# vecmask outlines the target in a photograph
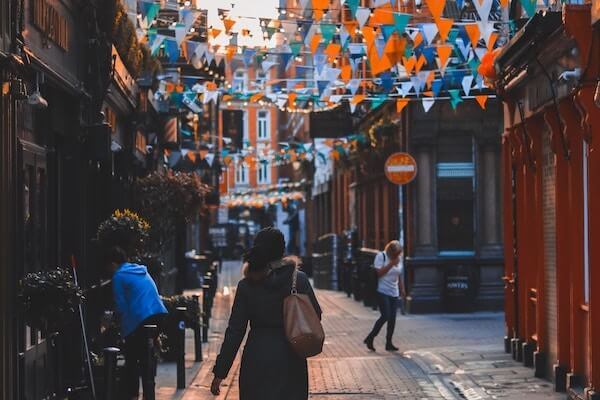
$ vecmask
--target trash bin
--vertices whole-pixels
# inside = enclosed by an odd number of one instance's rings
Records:
[[[329,264],[327,255],[319,253],[313,253],[312,257],[313,271],[313,280],[315,288],[320,289],[324,289],[328,290],[331,289],[331,264]]]
[[[444,289],[443,293],[445,311],[450,312],[470,312],[473,310],[474,296],[474,289],[473,269],[470,265],[459,264],[446,267],[445,274]]]
[[[185,254],[186,262],[186,270],[185,277],[186,275],[185,289],[196,289],[202,287],[203,275],[204,270],[207,263],[208,265],[208,257],[204,255],[195,254],[195,250],[189,252]]]

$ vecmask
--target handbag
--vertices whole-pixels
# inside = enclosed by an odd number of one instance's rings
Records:
[[[284,327],[285,334],[287,339],[295,353],[301,357],[306,358],[320,354],[322,351],[325,335],[321,322],[308,295],[298,293],[297,288],[297,270],[294,268],[292,279],[291,294],[284,299],[283,307]]]

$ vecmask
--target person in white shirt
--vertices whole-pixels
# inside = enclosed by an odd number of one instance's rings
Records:
[[[403,249],[399,241],[391,241],[385,247],[384,251],[377,254],[373,265],[376,270],[378,278],[377,295],[377,300],[381,316],[376,322],[372,330],[364,341],[364,342],[371,351],[375,351],[373,343],[375,338],[378,334],[385,323],[387,322],[386,351],[398,351],[397,347],[393,345],[392,341],[395,325],[399,296],[405,297],[405,291],[402,277],[404,268],[402,259]]]

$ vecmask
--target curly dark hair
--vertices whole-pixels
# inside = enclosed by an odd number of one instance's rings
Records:
[[[255,237],[253,246],[246,251],[243,256],[243,261],[247,264],[248,272],[258,272],[266,269],[269,263],[282,258],[285,251],[285,241],[283,233],[279,230],[273,227],[268,227],[259,231]]]

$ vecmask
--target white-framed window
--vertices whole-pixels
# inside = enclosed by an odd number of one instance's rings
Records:
[[[258,110],[257,127],[257,134],[258,140],[268,140],[270,137],[270,115],[269,111],[265,110]]]
[[[271,182],[271,171],[270,164],[266,161],[262,161],[258,163],[257,170],[257,178],[258,184],[270,184]]]
[[[265,72],[261,69],[260,69],[256,71],[256,78],[255,82],[258,87],[262,89],[263,89],[264,93],[268,93],[267,94],[271,93],[271,87],[268,83],[270,74],[269,71]]]
[[[242,93],[247,91],[248,77],[247,71],[243,69],[239,69],[234,72],[234,74],[232,86],[234,92],[242,92]]]
[[[236,167],[236,175],[235,173],[236,184],[238,184],[243,185],[248,184],[249,175],[248,171],[248,167],[245,162],[239,162]]]

